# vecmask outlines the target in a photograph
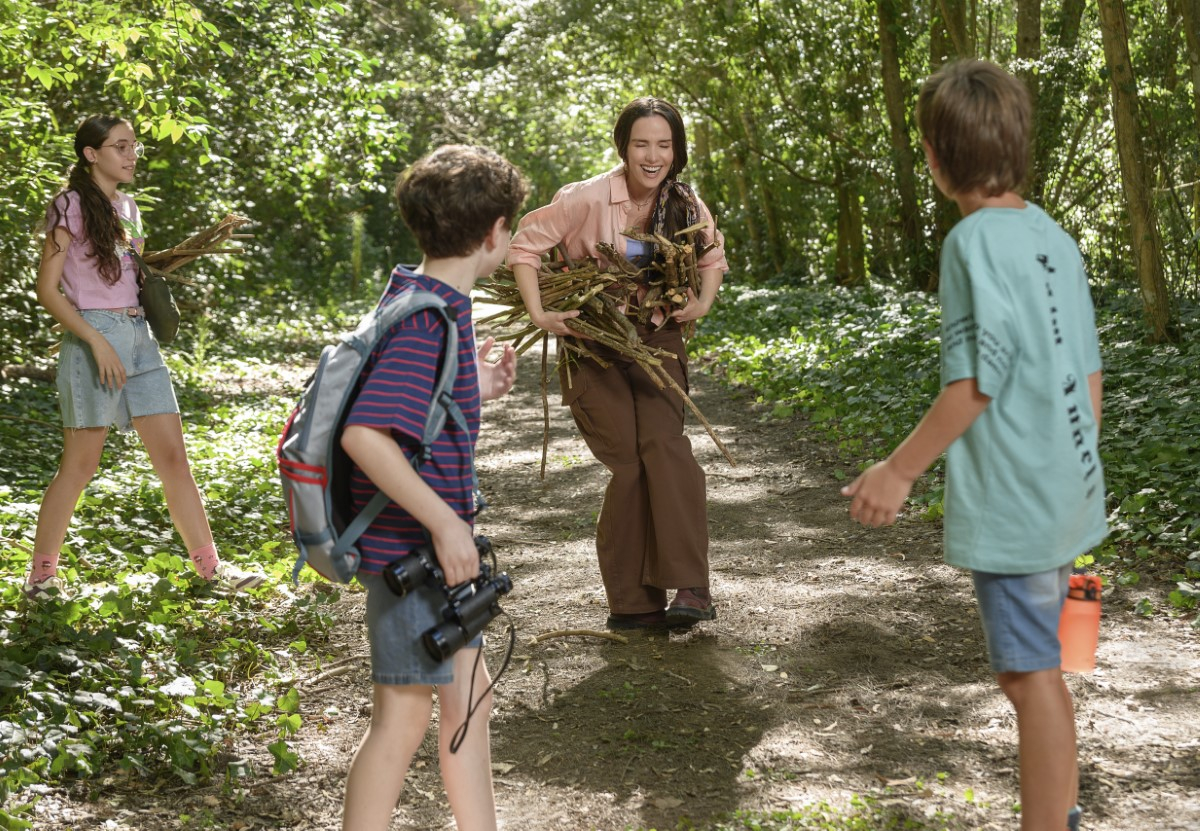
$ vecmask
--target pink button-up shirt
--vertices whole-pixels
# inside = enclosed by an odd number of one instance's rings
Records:
[[[628,193],[623,167],[619,167],[585,181],[565,185],[556,194],[551,203],[528,213],[520,221],[518,230],[511,243],[507,259],[509,265],[526,264],[536,269],[540,266],[541,256],[560,242],[564,244],[568,257],[575,259],[590,257],[606,263],[596,250],[596,243],[609,242],[621,251],[628,251],[627,240],[621,233],[629,227],[638,210]],[[717,230],[711,212],[697,196],[698,219],[710,223],[699,235],[705,240],[715,239],[717,245],[696,263],[698,272],[716,269],[726,272],[729,268],[724,251],[723,235]]]

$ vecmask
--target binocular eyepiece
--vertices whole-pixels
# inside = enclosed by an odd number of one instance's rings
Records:
[[[487,536],[475,536],[475,544],[480,556],[480,572],[477,578],[449,588],[431,546],[427,544],[417,547],[410,554],[387,565],[383,572],[385,583],[394,594],[402,598],[422,584],[442,588],[446,602],[441,612],[442,622],[427,630],[421,637],[427,651],[435,660],[444,661],[477,636],[493,618],[500,614],[499,597],[512,591],[512,581],[506,573],[492,574],[492,567],[488,562],[494,552]]]

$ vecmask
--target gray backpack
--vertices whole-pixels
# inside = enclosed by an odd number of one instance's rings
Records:
[[[285,426],[276,451],[292,537],[300,552],[292,576],[296,581],[305,562],[330,581],[349,583],[357,572],[362,556],[355,543],[390,500],[381,490],[355,515],[349,487],[352,463],[340,444],[343,426],[358,389],[362,371],[379,341],[396,323],[423,310],[436,310],[444,321],[447,333],[445,348],[421,442],[421,450],[411,460],[416,471],[431,457],[433,443],[444,429],[448,416],[464,430],[468,429],[464,415],[451,396],[458,369],[458,332],[454,311],[439,295],[421,290],[400,292],[392,302],[369,313],[355,330],[323,350],[317,367]]]

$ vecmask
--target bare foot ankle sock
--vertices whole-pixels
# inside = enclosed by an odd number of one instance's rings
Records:
[[[1080,807],[1076,805],[1069,811],[1068,816],[1067,825],[1068,831],[1078,831],[1082,812]]]
[[[199,576],[206,580],[212,580],[220,561],[214,543],[209,544],[189,552],[189,557],[193,563]]]
[[[59,559],[59,554],[39,554],[35,553],[32,559],[28,582],[32,584],[42,583],[47,579],[55,576]]]

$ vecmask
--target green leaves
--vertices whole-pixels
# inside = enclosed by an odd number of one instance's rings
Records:
[[[880,288],[875,295],[831,286],[759,288],[729,286],[722,289],[722,301],[707,318],[692,348],[710,353],[731,381],[748,385],[779,415],[804,412],[817,432],[859,458],[892,448],[914,425],[937,392],[937,343],[938,311],[925,296]]]
[[[18,600],[41,495],[56,466],[62,433],[53,425],[55,398],[52,385],[15,380],[2,386],[11,411],[43,424],[0,418],[0,482],[0,550],[9,574],[0,588],[0,793],[17,794],[34,782],[92,775],[116,763],[140,775],[172,774],[186,783],[227,772],[216,763],[235,731],[261,730],[267,717],[277,736],[271,749],[280,773],[300,763],[287,741],[302,726],[299,692],[290,682],[299,663],[320,659],[320,646],[331,625],[328,594],[306,592],[286,601],[277,594],[225,595],[196,578],[167,517],[158,482],[136,437],[111,433],[99,474],[80,501],[59,568],[71,599],[30,605]],[[215,338],[187,386],[182,387],[188,446],[197,482],[205,493],[212,527],[223,558],[249,559],[285,583],[295,555],[286,541],[285,517],[275,476],[272,450],[293,397],[279,371],[253,355],[310,355],[328,334],[301,322],[312,317],[288,311],[278,326],[259,313],[243,339]],[[21,816],[11,799],[5,810]],[[284,395],[253,390],[256,384]],[[230,775],[247,775],[244,765]]]
[[[749,386],[775,417],[801,412],[809,419],[811,430],[837,444],[844,454],[857,462],[889,452],[910,431],[938,393],[938,310],[931,297],[875,286],[862,291],[826,285],[811,288],[727,286],[691,348],[710,357],[731,382]],[[1111,537],[1094,555],[1096,564],[1124,569],[1119,584],[1136,585],[1141,569],[1169,575],[1200,542],[1200,413],[1194,390],[1200,389],[1200,343],[1146,345],[1125,297],[1098,307],[1104,365],[1104,414],[1101,447],[1109,496]],[[912,497],[928,519],[940,518],[942,490],[935,471],[926,491]],[[1192,578],[1182,577],[1189,588],[1178,588],[1169,601],[1176,610],[1193,609]],[[1200,321],[1194,308],[1183,319],[1193,329]],[[1192,561],[1200,575],[1199,553]]]

